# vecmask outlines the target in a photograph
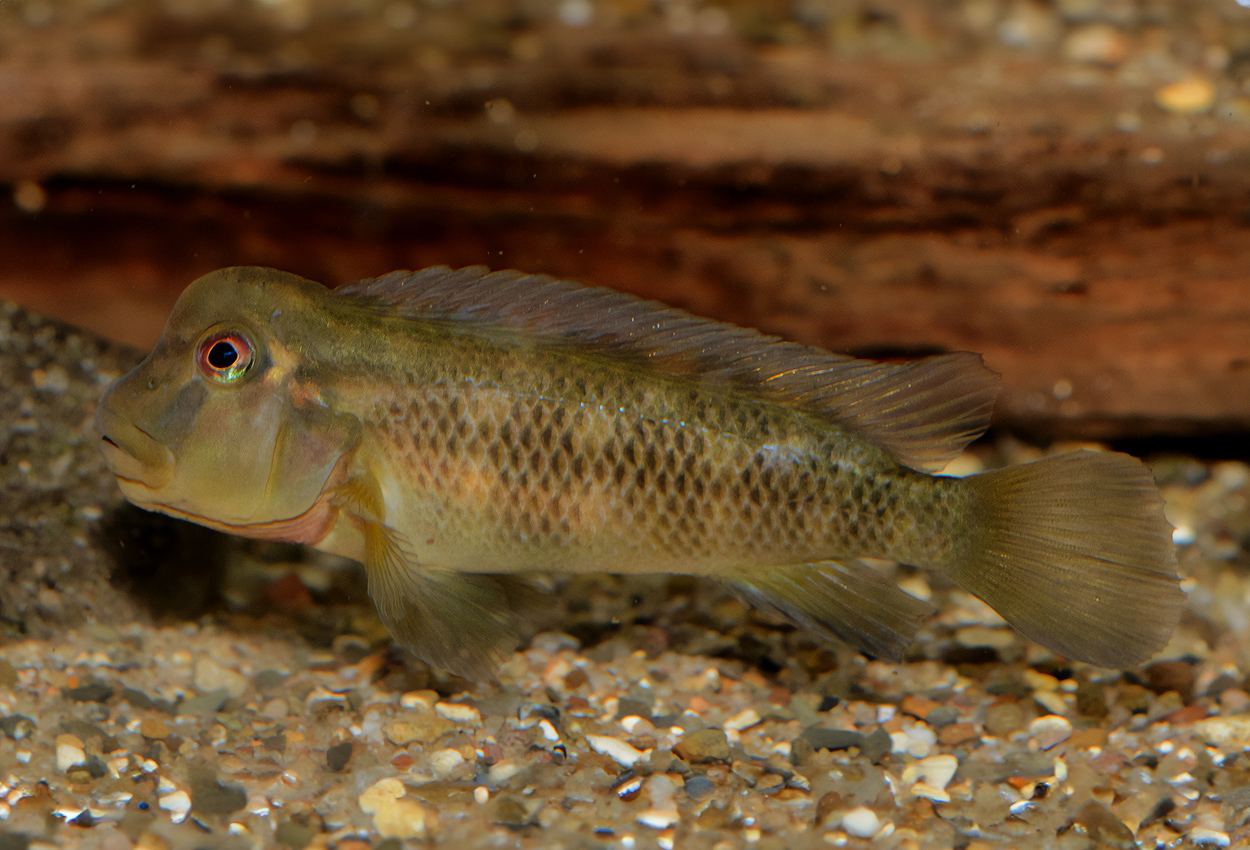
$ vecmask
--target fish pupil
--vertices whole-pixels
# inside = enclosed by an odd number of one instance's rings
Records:
[[[223,340],[215,343],[211,346],[207,355],[207,361],[214,369],[223,370],[227,369],[236,363],[240,356],[234,345],[227,341]]]

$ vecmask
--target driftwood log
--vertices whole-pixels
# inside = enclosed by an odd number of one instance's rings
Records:
[[[274,2],[9,2],[0,9],[0,175],[12,198],[0,210],[0,295],[123,341],[151,345],[178,290],[197,274],[227,264],[272,264],[330,283],[431,264],[511,266],[611,286],[832,349],[885,357],[973,349],[1005,377],[1001,422],[1043,436],[1197,435],[1250,430],[1250,100],[1245,95],[1250,17],[1230,3],[1213,31],[1210,10],[1177,3],[1171,19],[1054,19],[1013,31],[1008,4],[983,19],[899,1],[795,20],[768,4],[731,4],[680,15],[641,4]],[[1227,42],[1223,64],[1202,60],[1203,39]],[[1157,62],[1164,32],[1174,64]]]

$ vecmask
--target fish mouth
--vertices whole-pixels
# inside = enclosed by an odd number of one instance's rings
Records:
[[[102,406],[97,413],[95,425],[102,437],[101,447],[107,466],[123,486],[137,486],[152,491],[158,490],[168,485],[173,479],[175,460],[173,453],[164,445],[142,429]]]

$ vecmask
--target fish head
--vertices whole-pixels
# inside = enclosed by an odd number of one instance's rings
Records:
[[[157,347],[135,369],[117,381],[103,397],[96,420],[107,465],[117,478],[124,495],[138,506],[243,534],[306,541],[297,534],[266,533],[290,525],[314,507],[359,441],[359,420],[335,410],[313,375],[317,365],[307,362],[319,299],[329,292],[318,284],[272,269],[237,267],[210,273],[192,283],[178,299]]]

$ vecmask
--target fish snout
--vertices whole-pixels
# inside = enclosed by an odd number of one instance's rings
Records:
[[[175,455],[162,443],[125,418],[107,409],[107,397],[99,408],[95,420],[95,427],[102,437],[101,447],[109,470],[124,484],[136,484],[150,490],[157,490],[168,485],[174,477]]]

